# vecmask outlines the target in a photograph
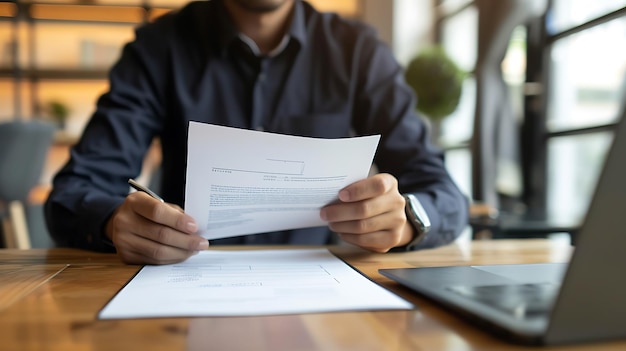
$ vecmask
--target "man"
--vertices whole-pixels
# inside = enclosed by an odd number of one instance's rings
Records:
[[[124,262],[159,264],[181,261],[208,246],[208,242],[199,236],[196,222],[179,208],[184,203],[185,168],[188,121],[194,121],[287,134],[330,138],[360,135],[383,134],[374,162],[381,173],[352,184],[339,192],[339,202],[325,206],[319,213],[329,226],[213,240],[210,244],[326,244],[332,242],[334,232],[344,241],[377,252],[433,247],[454,241],[467,222],[467,202],[445,170],[441,154],[430,145],[425,127],[414,112],[415,97],[403,81],[402,71],[389,50],[377,40],[374,31],[362,24],[342,19],[335,15],[317,13],[308,3],[297,0],[213,0],[192,3],[137,30],[136,39],[127,45],[110,75],[110,91],[102,96],[81,140],[71,151],[71,159],[55,178],[53,190],[46,204],[46,216],[51,234],[58,244],[104,251],[115,249]],[[129,193],[127,180],[139,175],[143,157],[154,136],[160,138],[163,152],[161,196],[170,204],[162,203],[141,192]],[[426,214],[412,222],[407,219],[421,205],[432,223],[428,232]],[[406,192],[415,195],[414,201],[407,202],[403,196]]]

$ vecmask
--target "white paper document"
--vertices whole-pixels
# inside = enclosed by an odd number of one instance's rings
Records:
[[[212,239],[300,228],[322,226],[327,224],[319,217],[319,208],[336,200],[339,190],[355,181],[367,178],[380,137],[380,135],[338,139],[308,138],[219,126],[190,121],[188,136],[188,151],[185,198],[185,211],[197,221],[202,236]]]
[[[115,319],[161,317],[224,316],[241,316],[308,313],[341,311],[413,309],[413,305],[373,282],[324,249],[304,249],[300,250],[279,250],[203,251],[182,263],[158,266],[145,266],[105,307],[99,314],[100,319]]]

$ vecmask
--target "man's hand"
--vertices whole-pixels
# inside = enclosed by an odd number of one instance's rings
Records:
[[[105,231],[116,247],[118,254],[124,262],[131,264],[168,264],[182,261],[200,251],[208,248],[208,240],[195,234],[198,228],[196,222],[179,207],[175,205],[163,203],[142,192],[135,192],[128,195],[125,201],[113,214],[107,223]]]
[[[330,229],[337,233],[345,241],[375,252],[385,252],[394,247],[408,244],[413,236],[413,228],[407,220],[405,212],[405,200],[398,190],[397,179],[389,174],[378,174],[352,184],[339,191],[339,201],[321,208],[320,217],[328,222]]]

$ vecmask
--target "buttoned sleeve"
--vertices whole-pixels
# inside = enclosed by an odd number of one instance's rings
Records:
[[[381,134],[382,138],[375,157],[375,163],[379,171],[392,174],[398,179],[400,192],[416,195],[427,213],[431,221],[431,229],[425,238],[412,249],[430,248],[440,246],[454,241],[467,226],[468,218],[468,200],[461,192],[451,178],[444,164],[443,153],[430,142],[429,130],[424,120],[417,115],[415,105],[417,100],[411,88],[405,83],[403,71],[388,47],[375,38],[375,32],[371,31],[359,39],[355,57],[358,76],[353,122],[358,134]],[[397,248],[397,250],[405,250],[409,248]]]
[[[53,189],[45,204],[45,214],[49,232],[58,246],[69,246],[101,251],[114,250],[103,238],[105,223],[117,207],[121,205],[129,191],[127,180],[140,174],[143,158],[154,137],[160,133],[165,108],[162,88],[167,78],[163,68],[167,60],[166,35],[159,35],[164,21],[137,30],[135,40],[124,47],[121,57],[110,72],[110,90],[98,99],[96,109],[87,125],[79,142],[71,148],[69,161],[57,174],[53,181]]]

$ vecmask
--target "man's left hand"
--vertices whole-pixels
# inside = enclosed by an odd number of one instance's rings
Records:
[[[398,183],[396,178],[389,174],[379,174],[351,184],[340,191],[338,195],[339,201],[328,205],[321,209],[320,214],[321,218],[328,222],[329,228],[338,234],[342,240],[375,252],[386,252],[391,248],[408,244],[413,236],[413,228],[407,220],[405,212],[405,200],[398,190]]]

